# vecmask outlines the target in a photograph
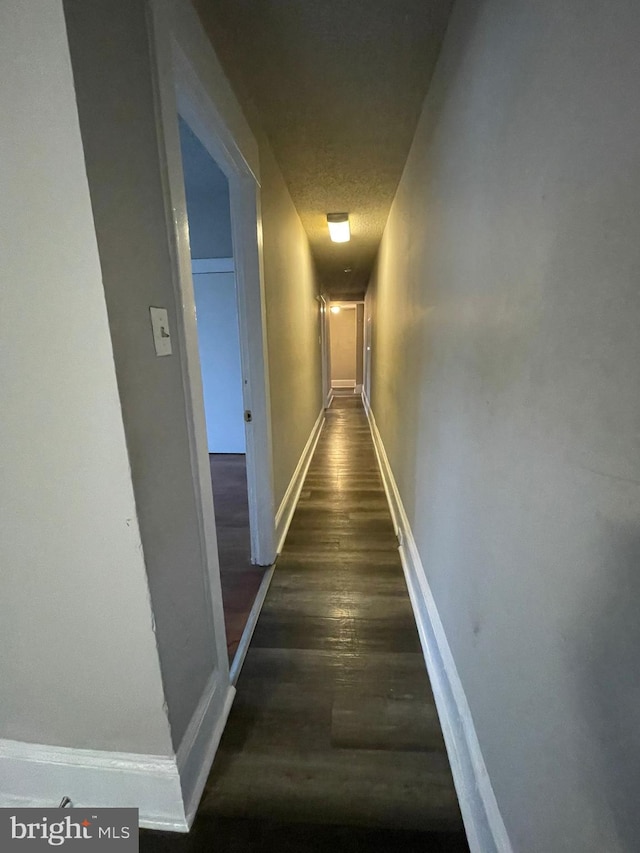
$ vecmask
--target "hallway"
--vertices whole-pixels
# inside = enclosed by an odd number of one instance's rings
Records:
[[[211,841],[219,850],[387,850],[402,844],[405,850],[463,852],[467,847],[444,746],[396,546],[396,542],[362,403],[358,397],[337,397],[329,411],[239,682],[236,699],[192,831],[188,837],[142,833],[141,850],[206,849]]]
[[[28,0],[6,0],[0,29],[2,224],[0,271],[4,417],[0,429],[0,648],[0,808],[49,809],[67,796],[76,809],[136,807],[147,851],[473,850],[478,853],[636,853],[640,836],[638,659],[640,647],[640,334],[640,99],[640,3],[508,0],[327,0]],[[356,367],[331,375],[331,317],[356,304]],[[247,503],[231,499],[211,467],[211,454],[248,454]],[[210,425],[233,398],[240,445],[210,443],[203,365],[213,384]],[[217,179],[186,181],[182,141],[187,127]],[[331,388],[360,388],[360,359],[371,435],[356,395],[342,396],[324,413]],[[237,326],[241,353],[227,370],[213,355]],[[239,541],[250,508],[251,556],[268,574],[247,566],[248,548]],[[261,577],[266,579],[247,623],[248,602]],[[216,509],[226,516],[216,549]]]

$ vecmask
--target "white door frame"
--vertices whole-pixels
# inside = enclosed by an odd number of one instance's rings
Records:
[[[228,179],[240,334],[244,408],[252,413],[251,423],[246,424],[246,450],[252,562],[268,566],[275,561],[275,517],[268,368],[261,239],[260,187],[257,175],[248,162],[214,98],[188,56],[199,53],[200,69],[214,56],[211,46],[202,44],[203,33],[192,21],[195,11],[164,0],[148,0],[152,45],[157,71],[156,89],[159,143],[165,166],[165,196],[171,227],[179,345],[184,362],[183,381],[189,424],[192,469],[209,572],[215,574],[219,585],[219,570],[197,332],[185,193],[177,114],[183,117]],[[187,26],[175,26],[176,6]],[[215,621],[221,624],[224,637],[224,620],[221,608]]]
[[[368,405],[370,402],[371,356],[372,326],[372,316],[368,315],[366,302],[365,301],[363,323],[364,323],[363,334],[363,394]]]
[[[320,307],[321,358],[322,370],[322,384],[323,404],[326,409],[330,406],[332,399],[332,394],[330,374],[330,354],[329,331],[329,309],[327,299],[322,295],[318,296]]]

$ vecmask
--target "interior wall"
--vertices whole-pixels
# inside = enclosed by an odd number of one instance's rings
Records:
[[[640,782],[636,743],[640,722],[637,669],[640,629],[636,606],[640,596],[640,405],[637,377],[640,360],[640,244],[637,227],[640,204],[640,102],[638,98],[640,6],[625,1],[461,0],[455,9],[434,79],[386,228],[367,303],[374,313],[372,399],[374,411],[470,706],[488,772],[515,851],[594,852],[635,850],[640,829],[636,797]]]
[[[276,507],[280,505],[314,425],[323,407],[321,384],[320,307],[317,280],[307,237],[278,166],[265,138],[259,134],[264,271],[269,358],[275,498]]]
[[[200,273],[193,276],[197,317],[198,337],[202,376],[208,445],[209,453],[245,453],[246,447],[242,390],[242,377],[235,274],[231,273]]]
[[[183,367],[177,339],[176,312],[169,233],[166,216],[162,164],[159,153],[146,3],[140,0],[64,0],[83,142],[119,389],[169,715],[174,745],[177,749],[216,665],[215,640],[205,560],[200,543],[198,499],[192,478],[187,409],[183,384]],[[160,358],[155,354],[149,319],[149,306],[167,307],[173,339],[173,355]]]
[[[0,738],[65,747],[169,755],[171,745],[127,453],[82,146],[61,0],[11,0],[3,4],[0,34],[0,108],[3,120],[0,148],[1,184],[0,322],[3,410],[0,426],[0,561],[3,571],[0,605]],[[12,780],[4,776],[2,790],[10,797]],[[41,780],[48,773],[44,763],[39,770]]]
[[[356,348],[357,342],[357,332],[356,325],[357,315],[356,307],[342,307],[338,313],[330,313],[330,348],[331,380],[333,384],[351,382],[355,386],[356,382],[357,368]]]
[[[196,259],[207,258],[227,258],[233,256],[230,210],[229,187],[227,178],[185,121],[179,117],[179,129],[188,217],[191,257]]]

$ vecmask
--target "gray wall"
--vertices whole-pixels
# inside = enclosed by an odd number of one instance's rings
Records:
[[[187,123],[180,118],[179,127],[188,215],[191,258],[217,258],[233,256],[231,228],[229,190],[227,179]]]
[[[193,276],[197,318],[198,337],[209,453],[245,453],[246,445],[242,388],[242,377],[235,277],[235,273],[200,273]]]
[[[640,360],[640,239],[640,97],[640,5],[620,0],[461,1],[457,6],[385,233],[367,306],[374,311],[373,407],[468,699],[494,790],[515,850],[544,853],[636,850],[640,828],[638,815],[640,707],[638,653],[640,646],[640,401],[638,379]]]
[[[0,564],[3,573],[0,606],[0,737],[39,744],[169,755],[171,747],[145,571],[121,413],[61,0],[11,0],[3,3],[0,33],[0,109],[4,124],[0,140],[0,234],[0,316],[2,411],[0,422]]]
[[[176,331],[175,304],[156,128],[145,5],[141,0],[66,0],[65,7],[83,142],[122,407],[174,746],[177,748],[215,664],[213,625],[204,559],[201,552],[196,497],[193,483],[180,355],[174,334],[173,356],[156,358],[150,331],[149,305],[168,307],[170,327]]]

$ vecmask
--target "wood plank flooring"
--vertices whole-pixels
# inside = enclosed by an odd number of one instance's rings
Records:
[[[457,800],[401,567],[393,529],[364,412],[358,397],[335,398],[324,428],[238,683],[238,693],[190,836],[180,839],[156,833],[144,833],[142,850],[301,851],[468,851]]]
[[[216,529],[228,653],[230,663],[232,662],[266,569],[251,564],[250,531],[245,454],[209,454],[215,511]]]

